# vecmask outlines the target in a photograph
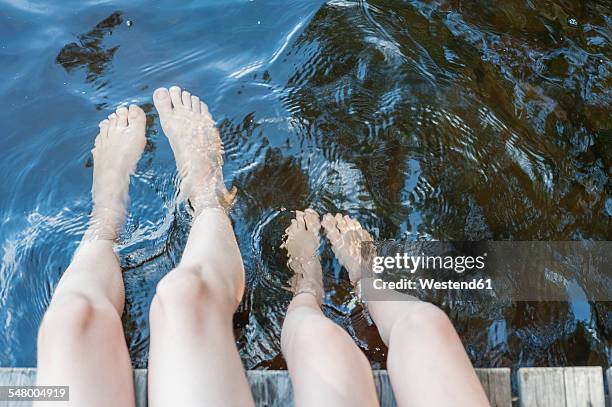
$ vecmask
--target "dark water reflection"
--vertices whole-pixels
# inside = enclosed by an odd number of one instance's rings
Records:
[[[610,240],[612,211],[611,89],[611,8],[608,2],[533,1],[333,2],[290,1],[276,2],[132,2],[129,6],[92,1],[36,2],[6,0],[0,3],[2,72],[0,95],[2,101],[1,182],[0,357],[1,366],[31,366],[35,364],[35,333],[52,291],[86,227],[91,173],[90,151],[99,121],[120,103],[140,103],[148,113],[148,145],[132,184],[130,213],[120,247],[128,297],[124,322],[134,365],[145,366],[148,346],[148,309],[157,281],[178,262],[189,228],[190,217],[176,205],[176,177],[172,154],[150,103],[155,87],[179,84],[205,99],[218,122],[226,148],[225,179],[240,189],[232,216],[247,271],[248,286],[245,299],[235,317],[237,340],[247,368],[283,368],[279,345],[280,329],[290,294],[283,289],[289,278],[284,251],[277,249],[293,210],[311,206],[322,213],[340,211],[357,217],[377,238],[539,240]],[[473,361],[479,366],[609,364],[611,359],[612,309],[609,304],[572,301],[557,303],[469,304],[457,297],[440,302],[455,322]],[[327,293],[325,312],[348,329],[376,366],[383,366],[386,352],[374,328],[354,301],[346,275],[325,245],[323,255]]]

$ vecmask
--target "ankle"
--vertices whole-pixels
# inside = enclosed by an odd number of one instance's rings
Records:
[[[322,270],[319,259],[315,257],[311,259],[296,261],[290,265],[294,273],[290,281],[291,286],[291,290],[294,294],[294,298],[301,294],[307,294],[313,296],[317,303],[321,305],[323,300],[324,292],[322,277]]]
[[[88,228],[85,233],[84,240],[105,240],[112,241],[116,240],[125,218],[125,207],[121,205],[115,207],[105,206],[95,205],[91,213]]]
[[[237,189],[234,185],[229,192],[226,188],[222,180],[214,186],[205,186],[198,188],[194,188],[194,192],[190,194],[188,201],[193,211],[193,216],[197,217],[199,214],[208,209],[220,209],[226,211],[230,208],[236,195]]]

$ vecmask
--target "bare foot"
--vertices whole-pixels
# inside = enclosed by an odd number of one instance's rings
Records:
[[[361,278],[362,273],[361,268],[361,242],[373,240],[369,233],[362,228],[358,221],[346,216],[326,214],[323,218],[322,225],[331,244],[334,253],[340,264],[346,268],[349,273],[349,280],[355,285]]]
[[[115,240],[124,220],[128,200],[129,178],[134,173],[136,165],[142,154],[146,143],[145,132],[146,117],[142,109],[135,105],[130,105],[129,109],[125,107],[120,107],[106,119],[99,123],[99,133],[95,141],[95,146],[92,151],[94,164],[92,193],[93,199],[93,208],[89,228],[86,234],[86,238],[97,240]]]
[[[322,279],[322,271],[318,255],[320,240],[319,236],[320,224],[319,215],[314,210],[309,208],[302,212],[296,210],[296,219],[292,220],[290,226],[285,230],[286,236],[285,240],[281,247],[287,250],[289,259],[287,264],[295,274],[291,281],[291,288],[295,295],[303,293],[310,293],[321,303],[324,293]]]
[[[236,193],[235,187],[229,193],[224,185],[222,172],[223,158],[223,151],[221,138],[207,107],[197,96],[192,96],[188,91],[182,91],[178,86],[174,86],[169,89],[160,88],[155,91],[153,97],[155,105],[159,113],[161,125],[169,141],[175,156],[178,171],[181,178],[180,199],[188,199],[197,215],[205,208],[227,208],[231,203]]]

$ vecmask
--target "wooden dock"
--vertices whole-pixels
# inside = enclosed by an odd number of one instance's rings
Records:
[[[604,380],[602,367],[569,367],[567,368],[522,368],[518,370],[518,394],[513,397],[511,389],[511,370],[507,368],[489,369],[475,369],[493,407],[509,407],[513,406],[530,407],[606,407],[606,398],[604,394]],[[248,372],[248,378],[251,385],[257,406],[293,406],[292,384],[286,371],[274,371],[257,370]],[[28,368],[0,368],[0,386],[12,385],[32,386],[35,380],[36,369]],[[393,394],[386,371],[374,371],[376,387],[382,407],[395,406]],[[146,395],[147,391],[146,369],[136,369],[134,372],[137,407],[147,407]],[[31,405],[26,402],[0,402],[1,407],[23,407]],[[608,389],[612,379],[612,367],[607,372]]]

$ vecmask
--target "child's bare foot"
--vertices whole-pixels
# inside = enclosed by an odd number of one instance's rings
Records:
[[[86,233],[86,238],[100,240],[115,240],[124,221],[128,198],[129,178],[135,171],[136,165],[142,154],[146,143],[145,134],[145,114],[137,105],[130,105],[129,109],[125,107],[120,107],[106,119],[99,123],[99,133],[95,141],[95,146],[92,151],[94,164],[92,193],[93,197],[93,207],[89,229]]]
[[[224,185],[222,172],[223,158],[223,152],[222,143],[218,131],[206,105],[196,96],[192,96],[188,91],[182,91],[178,86],[174,86],[169,89],[160,88],[155,91],[153,97],[155,105],[159,113],[161,125],[169,141],[175,156],[178,171],[181,177],[180,198],[189,200],[197,215],[202,209],[215,207],[225,208],[231,204],[236,192],[235,187],[229,193]]]
[[[361,242],[373,240],[367,231],[362,228],[358,221],[346,216],[342,217],[339,213],[334,216],[328,213],[323,218],[322,225],[331,244],[334,253],[340,264],[346,268],[349,273],[350,281],[355,285],[360,279],[362,274],[361,265]]]
[[[314,210],[309,208],[302,212],[296,210],[296,219],[292,220],[291,225],[285,230],[286,236],[285,240],[281,247],[287,250],[289,259],[287,263],[294,273],[291,286],[294,296],[303,293],[309,293],[313,295],[319,303],[322,301],[323,295],[322,271],[318,255],[320,240],[319,236],[320,224],[319,216]]]

